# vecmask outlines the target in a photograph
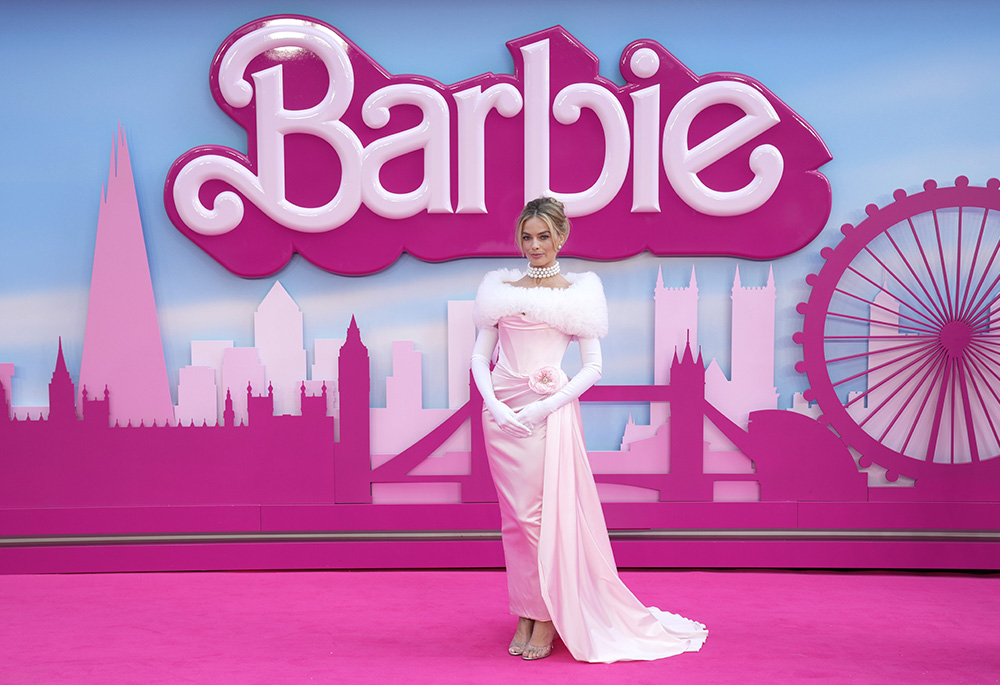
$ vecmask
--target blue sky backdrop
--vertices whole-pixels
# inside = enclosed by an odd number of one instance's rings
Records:
[[[484,72],[511,73],[512,63],[504,42],[560,23],[599,57],[603,76],[622,84],[617,64],[623,49],[636,38],[656,39],[696,73],[739,71],[760,80],[809,122],[829,146],[834,160],[823,168],[833,187],[833,212],[824,233],[800,253],[772,262],[778,287],[776,381],[785,407],[808,383],[792,366],[802,356],[790,336],[802,326],[794,307],[809,294],[803,278],[821,266],[820,248],[837,243],[841,224],[860,222],[867,204],[887,205],[895,188],[916,192],[928,177],[950,185],[959,174],[979,185],[1000,174],[1000,91],[996,86],[1000,55],[996,39],[1000,4],[992,2],[671,2],[447,2],[262,2],[218,3],[177,0],[171,4],[44,1],[4,5],[0,31],[0,86],[4,92],[0,125],[0,362],[16,363],[16,405],[45,405],[58,337],[62,336],[71,374],[79,372],[100,191],[106,181],[113,136],[120,122],[128,137],[169,371],[176,398],[177,369],[188,364],[191,339],[233,339],[237,345],[252,345],[252,312],[276,279],[245,280],[226,271],[175,230],[163,210],[162,189],[168,167],[183,152],[202,143],[246,149],[245,133],[216,107],[207,84],[213,53],[228,34],[249,20],[282,12],[310,15],[337,27],[390,72],[423,74],[449,84]],[[383,404],[391,340],[412,339],[424,353],[425,406],[446,405],[446,300],[472,298],[482,272],[501,266],[520,266],[520,260],[472,259],[430,265],[405,256],[388,270],[362,278],[333,276],[297,258],[276,276],[304,310],[310,362],[312,338],[342,338],[352,313],[356,313],[373,357],[373,405]],[[572,263],[573,270],[592,269],[602,276],[612,305],[612,332],[605,344],[605,380],[616,383],[649,383],[652,371],[652,288],[661,265],[667,285],[685,285],[694,263],[702,293],[699,343],[729,371],[729,288],[738,262],[745,285],[764,285],[769,264],[729,259],[665,259],[646,255],[615,263]]]

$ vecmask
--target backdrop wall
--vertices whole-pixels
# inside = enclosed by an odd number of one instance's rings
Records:
[[[698,75],[732,71],[760,81],[814,129],[833,156],[820,170],[832,187],[831,215],[821,235],[796,253],[772,260],[640,255],[608,263],[566,258],[563,269],[596,271],[604,281],[611,312],[602,386],[584,405],[587,439],[613,528],[643,530],[642,539],[619,533],[620,562],[635,565],[996,565],[998,416],[991,339],[997,229],[993,222],[1000,97],[992,86],[999,60],[991,30],[1000,11],[987,3],[840,3],[831,5],[625,2],[612,11],[598,2],[486,5],[382,2],[377,10],[354,3],[176,3],[168,9],[107,3],[46,2],[8,8],[3,26],[5,106],[0,115],[4,154],[0,243],[0,377],[9,407],[0,440],[4,470],[0,519],[5,569],[157,568],[179,558],[178,566],[488,565],[501,564],[489,484],[478,465],[465,361],[471,337],[469,303],[485,270],[521,267],[516,256],[425,262],[405,254],[386,269],[364,276],[334,276],[298,256],[273,276],[249,279],[230,273],[177,230],[164,209],[163,184],[175,159],[201,144],[247,149],[246,135],[213,101],[207,73],[221,41],[247,21],[283,12],[308,15],[337,28],[391,74],[420,74],[444,84],[514,69],[505,42],[560,24],[599,59],[601,75],[620,87],[619,56],[634,39],[654,39]],[[961,290],[988,312],[968,333],[986,347],[959,382],[894,405],[850,435],[881,400],[876,392],[834,419],[833,405],[872,390],[883,378],[871,366],[831,370],[827,406],[808,406],[829,359],[840,354],[822,342],[852,315],[865,320],[863,336],[922,334],[927,324],[904,294],[935,278],[955,284],[955,311],[941,315],[939,329],[958,315]],[[87,386],[89,406],[80,396],[89,370],[123,367],[105,347],[103,365],[84,359],[88,326],[99,326],[95,296],[117,339],[155,351],[154,327],[163,352],[152,377],[121,371],[142,393],[159,383],[161,413],[133,422],[174,424],[174,433],[81,433],[85,426],[128,425],[123,387]],[[684,391],[708,401],[703,430],[679,447],[667,427],[672,398],[635,389],[677,382],[669,368],[692,341],[691,369],[705,369]],[[343,466],[332,445],[345,454],[343,384],[367,392],[370,447],[360,460]],[[937,209],[947,237],[965,228],[912,282],[884,238],[914,216],[916,226],[901,253],[933,256]],[[99,229],[103,192],[129,195],[134,187],[142,238]],[[879,437],[898,410],[918,438],[943,446],[914,457],[902,436]],[[861,246],[849,254],[840,226],[868,221],[865,243],[885,259],[874,266]],[[929,178],[950,189],[959,175],[984,192],[943,197],[923,184]],[[934,331],[954,360],[971,344],[954,328]],[[141,283],[147,264],[150,292],[121,301],[122,283]],[[343,340],[360,342],[367,356],[365,382],[359,346],[345,374]],[[895,272],[901,276],[894,303],[875,299]],[[74,397],[73,420],[59,426],[59,397]],[[209,431],[226,423],[228,389],[235,435]],[[823,302],[813,292],[827,286],[848,292]],[[362,501],[332,485],[355,480]],[[373,543],[405,528],[405,542]],[[870,282],[841,280],[855,268]],[[864,298],[862,311],[850,307],[851,294]],[[681,486],[681,463],[695,464]],[[629,226],[608,226],[608,241]],[[305,530],[315,546],[299,544]]]

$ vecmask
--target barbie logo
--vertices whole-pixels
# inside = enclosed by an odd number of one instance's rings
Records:
[[[263,276],[279,270],[296,251],[324,269],[345,274],[370,273],[391,264],[403,250],[430,261],[514,252],[507,220],[526,199],[549,194],[562,200],[574,222],[573,256],[617,260],[648,249],[656,254],[724,254],[767,259],[799,249],[821,231],[830,210],[830,186],[817,169],[830,159],[829,151],[808,124],[758,82],[737,74],[694,75],[655,41],[636,41],[622,53],[620,68],[627,85],[621,87],[599,76],[597,58],[559,26],[507,43],[514,60],[514,76],[485,74],[448,86],[422,76],[392,76],[333,27],[306,17],[282,16],[257,20],[235,31],[218,49],[211,69],[211,88],[218,105],[247,132],[247,153],[212,144],[187,151],[169,169],[164,202],[174,225],[229,269],[244,276]],[[613,246],[607,241],[606,226],[617,227]]]

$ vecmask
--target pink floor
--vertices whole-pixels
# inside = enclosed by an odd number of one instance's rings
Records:
[[[702,651],[655,662],[596,665],[576,663],[560,644],[552,657],[533,664],[505,655],[505,645],[514,623],[505,613],[505,585],[502,571],[382,572],[176,573],[0,576],[0,682],[5,683],[483,683],[783,683],[787,682],[886,683],[1000,683],[1000,575],[783,572],[622,572],[624,580],[642,600],[706,622],[711,636]]]

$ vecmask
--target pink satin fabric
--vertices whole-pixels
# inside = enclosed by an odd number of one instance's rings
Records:
[[[578,401],[574,401],[549,415],[545,425],[536,427],[529,438],[517,439],[502,432],[486,411],[484,429],[491,470],[499,497],[511,614],[538,620],[552,620],[564,644],[577,660],[596,662],[655,659],[700,649],[708,634],[703,624],[642,605],[619,579],[597,490],[585,448]],[[543,366],[559,367],[571,337],[550,326],[520,317],[505,317],[498,323],[500,354],[492,375],[496,397],[516,411],[542,397],[528,388],[528,376]]]

